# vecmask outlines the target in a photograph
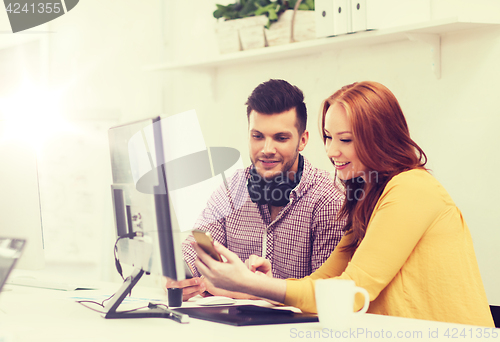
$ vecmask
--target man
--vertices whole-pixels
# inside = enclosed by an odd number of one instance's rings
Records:
[[[344,224],[336,219],[342,204],[342,193],[334,185],[327,172],[314,168],[299,152],[305,149],[310,133],[306,130],[307,114],[302,91],[283,80],[272,79],[257,86],[247,100],[247,109],[250,157],[253,166],[238,171],[220,188],[211,196],[195,227],[210,232],[214,239],[234,252],[243,260],[254,254],[270,259],[274,278],[301,278],[313,272],[326,260],[341,238]],[[178,282],[167,281],[167,287],[183,287],[183,300],[207,291],[214,295],[222,295],[238,298],[248,298],[247,295],[216,288],[206,280],[201,278],[194,265],[196,255],[190,243],[194,238],[190,235],[183,244],[183,252],[185,259],[194,272],[194,278]]]

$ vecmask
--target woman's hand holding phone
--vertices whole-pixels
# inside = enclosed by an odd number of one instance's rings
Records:
[[[239,291],[243,290],[248,278],[254,275],[239,258],[236,254],[232,252],[217,242],[214,242],[214,247],[217,253],[224,257],[228,261],[224,262],[216,261],[211,255],[207,254],[199,244],[193,242],[192,245],[198,256],[195,262],[196,267],[201,274],[216,287],[225,289],[231,291]]]
[[[258,268],[266,271],[267,275],[265,276],[262,271],[255,273],[249,270],[245,264],[237,255],[226,248],[218,242],[214,242],[213,246],[216,252],[227,260],[226,262],[221,262],[214,260],[214,258],[205,252],[198,243],[192,242],[191,244],[198,256],[194,263],[201,274],[216,287],[231,291],[243,292],[258,297],[262,297],[279,302],[283,302],[285,297],[286,289],[286,280],[273,278],[270,273],[270,264],[265,261],[258,261],[262,263]]]
[[[204,231],[197,229],[192,230],[192,234],[197,243],[204,251],[206,253],[212,257],[214,259],[222,262],[222,259],[219,253],[215,250],[214,245],[214,241],[209,232]]]

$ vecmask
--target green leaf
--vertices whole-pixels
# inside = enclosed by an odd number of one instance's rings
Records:
[[[309,6],[307,4],[303,3],[301,3],[298,8],[298,10],[309,10]]]
[[[240,18],[237,11],[233,10],[229,10],[231,11],[227,11],[224,13],[224,17],[226,20],[230,20]]]
[[[279,15],[289,8],[293,8],[297,0],[239,0],[232,4],[225,5],[216,4],[216,9],[213,13],[213,16],[218,19],[221,18],[228,20],[253,16],[262,15],[264,14],[268,16],[269,20],[268,27],[273,21],[277,21]],[[306,0],[310,2],[315,0]]]
[[[305,2],[308,6],[310,10],[314,10],[315,8],[315,4],[314,0],[306,0]]]
[[[278,20],[278,16],[275,10],[273,9],[269,9],[268,12],[268,17],[270,21],[276,21]]]
[[[256,3],[252,1],[249,1],[245,3],[242,8],[239,12],[242,17],[250,16],[254,15],[254,14],[257,9],[257,5]]]
[[[258,7],[256,11],[254,12],[255,16],[258,16],[263,14],[267,12],[267,6],[263,7],[259,5],[257,5]]]
[[[272,11],[276,13],[276,10],[277,4],[273,3],[263,7],[259,7],[255,12],[255,14],[256,16],[261,15],[267,13],[269,17],[269,13]]]
[[[214,11],[213,14],[214,18],[218,19],[223,17],[223,11],[219,9],[218,9]]]
[[[259,5],[262,7],[266,6],[272,3],[271,2],[270,0],[254,0],[256,5],[258,4]]]

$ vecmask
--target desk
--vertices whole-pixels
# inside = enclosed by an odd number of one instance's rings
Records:
[[[478,340],[493,341],[500,341],[500,329],[482,328],[471,326],[367,314],[360,317],[349,331],[337,332],[322,328],[319,323],[308,323],[237,327],[194,319],[188,324],[180,324],[171,320],[158,318],[109,320],[104,319],[101,315],[75,302],[75,297],[101,297],[108,296],[118,290],[119,284],[105,284],[100,290],[90,291],[62,291],[41,289],[10,285],[0,295],[0,342],[100,342],[123,341],[176,341],[225,342],[256,341],[260,342],[303,341],[377,341],[389,339],[404,341]],[[133,290],[132,296],[166,301],[166,296],[161,289],[139,288]]]

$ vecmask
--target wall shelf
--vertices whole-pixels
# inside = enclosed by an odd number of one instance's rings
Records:
[[[494,26],[498,26],[500,23],[484,23],[464,21],[457,18],[449,18],[420,23],[411,25],[379,30],[366,31],[333,37],[323,38],[277,46],[220,55],[204,60],[175,63],[166,63],[144,66],[143,71],[154,71],[184,69],[210,69],[225,66],[266,61],[271,60],[303,56],[318,54],[327,51],[359,46],[365,46],[411,39],[424,42],[430,45],[431,51],[430,55],[432,68],[437,78],[440,78],[440,38],[442,34],[463,30]]]

